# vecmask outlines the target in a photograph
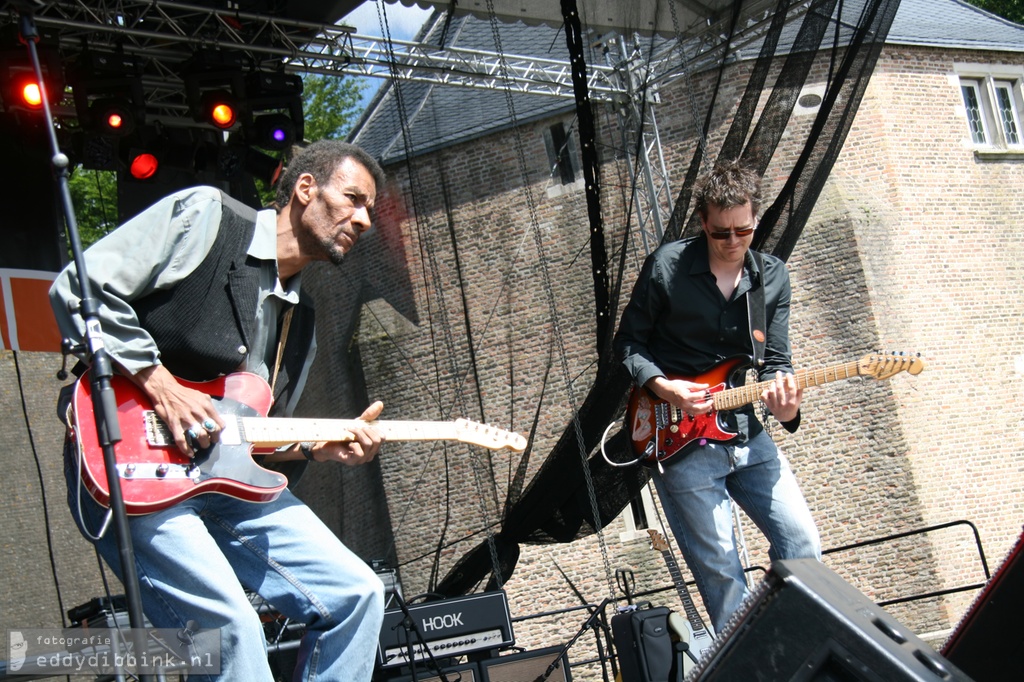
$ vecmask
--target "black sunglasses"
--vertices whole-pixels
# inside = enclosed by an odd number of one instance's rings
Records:
[[[714,240],[725,240],[730,238],[734,234],[738,237],[746,237],[753,233],[757,225],[744,228],[738,228],[733,230],[711,231],[708,233]]]

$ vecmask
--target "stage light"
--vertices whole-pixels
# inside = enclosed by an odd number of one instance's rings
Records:
[[[254,123],[255,133],[254,145],[273,150],[284,150],[295,144],[296,134],[295,125],[290,117],[282,113],[274,113],[260,116],[256,118]]]
[[[160,161],[157,155],[152,152],[133,150],[129,156],[129,173],[131,177],[137,180],[147,180],[155,176],[159,169]]]
[[[120,98],[95,100],[90,106],[90,117],[97,132],[117,136],[124,136],[133,132],[136,126],[135,117],[129,102]]]
[[[33,80],[29,80],[19,84],[18,89],[20,93],[22,103],[29,108],[34,109],[41,109],[43,103],[42,92],[38,83]]]
[[[129,135],[146,123],[145,97],[142,84],[140,63],[136,57],[128,55],[85,51],[66,70],[69,85],[72,89],[77,117],[82,130],[117,137]]]
[[[238,107],[234,98],[228,92],[219,90],[205,92],[202,97],[202,109],[205,120],[221,130],[227,130],[233,127],[238,119]]]
[[[46,85],[45,92],[40,86],[35,72],[23,50],[0,50],[0,93],[5,111],[28,111],[34,113],[43,110],[44,95],[51,106],[58,104],[63,94],[64,84],[62,68],[56,51],[39,46],[38,53],[43,79]]]

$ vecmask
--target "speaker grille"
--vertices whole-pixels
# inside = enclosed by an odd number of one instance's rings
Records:
[[[483,682],[532,682],[545,673],[550,665],[558,660],[559,664],[547,678],[547,682],[571,682],[571,677],[567,657],[556,659],[562,647],[551,647],[534,651],[502,656],[480,662]]]

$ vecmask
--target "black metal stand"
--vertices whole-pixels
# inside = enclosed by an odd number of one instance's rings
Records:
[[[437,662],[425,639],[416,624],[407,604],[397,591],[392,596],[404,616],[401,625],[406,634],[405,638],[407,658],[411,673],[411,681],[415,682],[419,679],[416,670],[415,647],[414,640],[422,646],[429,663],[429,667],[434,669],[442,682],[449,682],[448,678]]]
[[[547,680],[564,659],[568,651],[583,634],[585,632],[592,627],[599,627],[598,620],[608,603],[615,601],[607,597],[595,608],[573,637],[562,648],[555,657],[553,661],[541,675],[535,678],[534,682],[543,682]],[[604,653],[600,636],[596,638],[599,659],[604,660]]]
[[[40,61],[36,45],[39,35],[34,21],[31,2],[16,3],[20,11],[19,29],[28,51],[42,98],[43,113],[52,153],[52,162],[59,185],[61,202],[81,290],[81,302],[78,311],[85,321],[86,333],[84,350],[90,355],[92,396],[98,438],[103,450],[110,496],[110,506],[117,538],[130,625],[134,634],[144,633],[144,620],[131,540],[117,469],[113,444],[121,440],[115,396],[111,388],[112,364],[103,347],[97,303],[91,293],[68,182],[69,159],[61,152],[52,123],[52,117]],[[144,651],[144,639],[136,637],[134,643],[137,651]],[[153,679],[143,675],[140,679]]]
[[[674,660],[672,665],[675,672],[674,678],[675,682],[683,682],[685,675],[684,658],[684,654],[690,658],[695,665],[698,660],[691,651],[688,641],[678,640],[673,643]]]

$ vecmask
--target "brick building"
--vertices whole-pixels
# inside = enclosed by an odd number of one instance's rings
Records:
[[[815,367],[855,359],[879,349],[920,351],[928,367],[921,375],[839,382],[806,392],[802,429],[775,435],[791,460],[815,514],[826,550],[964,520],[976,526],[989,565],[995,567],[1021,531],[1022,507],[1022,307],[1012,296],[1024,288],[1018,227],[1024,217],[1024,147],[1019,136],[1024,70],[1024,30],[955,0],[903,0],[837,162],[790,259],[794,296],[792,339],[796,367]],[[391,444],[374,465],[353,470],[314,464],[297,489],[360,556],[398,565],[406,598],[429,592],[461,556],[501,529],[503,506],[523,486],[515,471],[524,464],[529,482],[578,409],[596,373],[595,320],[586,200],[579,172],[572,101],[407,83],[385,87],[353,137],[384,160],[391,179],[376,226],[341,272],[321,267],[310,280],[321,311],[319,368],[301,408],[306,415],[351,416],[370,398],[384,399],[387,419],[447,420],[462,417],[534,434],[530,457],[455,443]],[[0,611],[19,628],[59,626],[61,612],[102,593],[95,557],[68,518],[59,452],[62,434],[53,416],[57,355],[3,352],[0,358],[5,441],[11,484],[0,512],[5,530]],[[524,544],[507,591],[520,647],[564,644],[585,621],[574,587],[592,604],[619,593],[612,574],[621,567],[634,571],[636,592],[664,589],[646,598],[671,604],[675,598],[662,557],[652,549],[643,525],[660,528],[656,501],[646,494],[599,535],[559,544]],[[985,578],[970,526],[958,524],[875,545],[826,554],[826,563],[872,599],[886,601],[981,583]],[[625,253],[623,272],[611,272],[627,294],[647,249],[637,238],[628,238],[629,177],[614,109],[597,104],[605,235],[614,257]],[[711,87],[709,72],[663,87],[656,108],[668,175],[681,184],[695,145],[692,103],[704,104]],[[969,590],[888,607],[902,623],[940,643],[976,594]],[[554,28],[502,25],[502,43],[507,52],[564,59],[564,41]],[[743,89],[749,62],[730,65],[718,98],[732,102]],[[786,138],[766,176],[766,197],[778,191],[787,174]],[[743,521],[750,565],[768,567],[767,550],[759,533]],[[458,40],[492,36],[486,21],[457,24]],[[814,119],[813,96],[791,118],[793,138]],[[708,139],[710,150],[720,144],[731,113],[717,112]],[[582,637],[569,654],[574,662],[596,656],[592,638]],[[805,89],[811,96],[824,90],[826,67],[818,64]],[[548,156],[561,138],[569,138],[570,161]]]
[[[789,262],[794,285],[793,344],[796,367],[827,366],[882,349],[920,351],[928,369],[921,375],[833,384],[806,392],[803,426],[797,434],[775,434],[793,462],[820,526],[828,565],[874,600],[885,602],[977,584],[986,578],[970,524],[976,525],[987,561],[996,565],[1020,532],[1021,444],[1013,407],[1020,399],[1019,362],[1003,355],[1020,329],[1019,312],[1005,294],[1018,290],[1016,225],[1022,212],[1019,119],[1024,68],[1024,30],[955,0],[933,3],[903,0],[837,163]],[[495,423],[527,430],[538,403],[537,459],[567,426],[595,370],[593,306],[585,197],[578,174],[567,181],[550,153],[552,131],[574,129],[572,106],[559,108],[550,98],[512,97],[517,126],[510,127],[509,100],[500,93],[455,95],[449,89],[409,88],[401,93],[409,124],[402,128],[393,85],[379,96],[353,138],[385,159],[407,216],[387,239],[404,252],[419,322],[412,322],[381,297],[362,318],[357,341],[371,393],[409,409],[476,409]],[[407,594],[425,592],[450,562],[476,544],[480,528],[497,528],[516,462],[499,453],[488,463],[447,460],[447,466],[384,458],[383,477]],[[632,568],[639,591],[669,586],[664,564],[628,511],[602,534],[567,544],[525,546],[507,589],[514,617],[572,607],[579,603],[563,574],[594,604],[609,594],[609,569]],[[630,250],[622,290],[628,293],[645,251],[637,239],[623,240],[628,181],[614,111],[598,106],[606,240]],[[691,100],[702,113],[712,74],[702,73],[662,89],[656,111],[668,173],[680,182],[694,149]],[[975,593],[970,591],[890,605],[893,615],[936,643],[954,626]],[[800,133],[816,114],[813,95],[825,92],[827,67],[819,62],[806,82],[789,130],[765,178],[768,198],[783,184]],[[525,646],[566,640],[582,620],[561,616],[524,622],[516,630]],[[507,28],[501,42],[509,53],[547,56],[558,34],[520,25]],[[718,97],[738,99],[751,64],[741,61],[728,69]],[[745,519],[744,534],[752,566],[768,566],[766,545]],[[714,120],[708,147],[721,143],[731,116],[725,111]],[[490,29],[466,23],[452,30],[454,45]],[[846,546],[909,532],[910,536],[852,550]],[[1003,127],[994,120],[1000,97],[1009,105]],[[981,420],[994,438],[979,439],[971,425]],[[657,509],[648,504],[646,523],[658,527]],[[431,377],[412,380],[413,367]],[[416,353],[416,364],[396,353]]]

